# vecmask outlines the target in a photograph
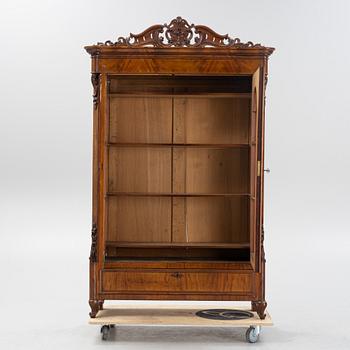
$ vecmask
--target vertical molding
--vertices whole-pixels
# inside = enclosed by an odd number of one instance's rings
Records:
[[[98,249],[98,211],[99,206],[98,202],[99,194],[99,174],[100,170],[99,165],[99,151],[98,153],[100,136],[99,137],[100,129],[99,107],[100,97],[100,74],[98,73],[99,69],[99,53],[97,52],[91,56],[91,80],[93,87],[93,148],[92,152],[93,156],[92,171],[92,215],[91,244],[89,270],[90,277],[89,296],[89,301],[92,312],[90,316],[94,314],[94,302],[97,297],[97,289],[98,277],[97,273],[98,269],[97,263]]]
[[[100,81],[100,91],[99,118],[100,122],[99,147],[99,197],[98,226],[99,231],[98,240],[99,248],[97,253],[97,257],[99,264],[99,270],[103,266],[105,257],[105,241],[107,233],[107,222],[108,200],[106,194],[108,187],[108,155],[109,151],[107,146],[109,131],[109,110],[108,75],[102,72],[99,77]],[[99,275],[98,280],[98,291],[102,290],[100,285],[101,281]]]

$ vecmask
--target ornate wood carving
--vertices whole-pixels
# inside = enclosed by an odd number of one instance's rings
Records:
[[[97,260],[97,225],[94,223],[93,222],[91,233],[91,244],[90,257],[90,261],[92,262],[96,262]]]
[[[91,309],[91,312],[89,314],[91,318],[95,318],[98,312],[99,311],[103,309],[103,300],[89,300],[89,304]]]
[[[91,76],[91,80],[93,87],[93,103],[95,110],[97,107],[99,102],[100,90],[100,73],[92,73]]]
[[[250,48],[265,48],[260,44],[255,44],[250,41],[245,43],[241,42],[239,38],[231,38],[227,35],[220,35],[207,26],[190,24],[186,20],[181,17],[177,17],[168,24],[160,25],[154,25],[139,34],[132,34],[131,32],[129,37],[119,37],[115,43],[109,40],[103,43],[98,43],[98,45],[103,46],[134,47],[155,47],[159,48],[174,47],[217,47]]]
[[[265,308],[266,310],[267,305],[266,301],[265,301],[259,300],[261,301],[252,301],[252,310],[257,312],[260,318],[261,319],[265,319],[266,315],[265,312]]]

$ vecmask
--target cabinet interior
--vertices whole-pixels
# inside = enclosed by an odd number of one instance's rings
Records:
[[[248,261],[250,256],[250,232],[252,203],[254,196],[251,183],[251,157],[255,144],[251,138],[252,132],[251,120],[252,76],[158,76],[110,76],[109,93],[109,116],[107,150],[108,159],[106,204],[108,215],[105,246],[106,259],[132,259],[139,260],[146,259]]]

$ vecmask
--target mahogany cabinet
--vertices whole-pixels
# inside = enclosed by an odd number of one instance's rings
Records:
[[[219,35],[206,26],[190,24],[180,16],[168,24],[152,26],[139,34],[85,47],[92,60],[93,107],[93,187],[92,240],[90,258],[90,316],[94,318],[103,305],[104,300],[131,299],[160,300],[210,300],[249,301],[262,319],[265,315],[265,271],[263,217],[264,149],[264,108],[268,58],[274,49],[250,42],[244,43],[227,35]]]

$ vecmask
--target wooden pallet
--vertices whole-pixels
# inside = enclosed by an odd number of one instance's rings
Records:
[[[107,340],[110,328],[115,325],[118,326],[122,325],[131,326],[162,326],[207,327],[248,327],[246,335],[247,341],[253,343],[258,340],[261,326],[272,326],[273,324],[270,316],[267,312],[264,321],[259,318],[256,312],[252,312],[254,316],[252,318],[240,320],[215,320],[198,317],[195,313],[201,310],[214,309],[237,309],[251,311],[246,308],[231,307],[232,305],[200,305],[182,304],[173,305],[155,304],[151,305],[137,304],[124,304],[106,307],[104,310],[99,311],[96,318],[91,318],[88,323],[102,326],[101,331],[103,340]]]

